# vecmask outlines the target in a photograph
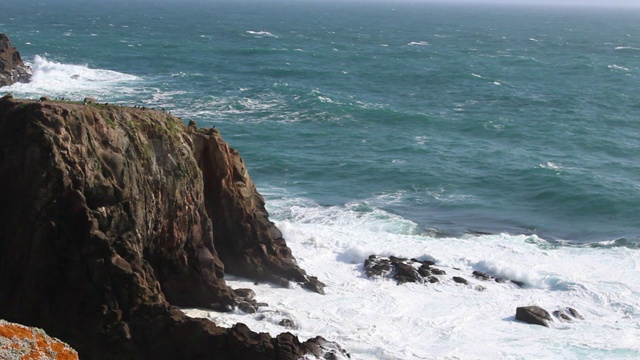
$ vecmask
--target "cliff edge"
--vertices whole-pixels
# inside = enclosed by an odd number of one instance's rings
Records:
[[[235,296],[224,280],[225,271],[252,278],[286,285],[289,280],[321,293],[322,284],[299,268],[280,232],[268,218],[263,199],[258,193],[239,154],[226,143],[215,129],[200,129],[162,111],[124,107],[106,104],[18,100],[8,95],[0,99],[0,283],[0,318],[43,329],[73,346],[83,359],[238,359],[296,359],[309,352],[318,354],[318,339],[301,343],[293,335],[286,333],[273,338],[267,334],[256,334],[240,323],[231,329],[221,328],[206,320],[189,318],[173,306],[198,307],[227,311],[235,305]]]
[[[31,77],[31,69],[23,63],[20,54],[15,47],[13,47],[7,35],[0,33],[0,87],[11,85],[17,82],[29,82]]]

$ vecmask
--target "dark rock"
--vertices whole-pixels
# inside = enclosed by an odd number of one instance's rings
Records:
[[[430,268],[430,266],[424,264],[419,267],[418,272],[422,277],[427,277],[431,275],[432,274]]]
[[[303,282],[310,280],[297,265],[283,238],[271,239],[267,214],[239,156],[219,137],[209,137],[188,131],[181,121],[161,111],[149,110],[145,112],[122,107],[101,108],[61,102],[21,101],[4,96],[0,102],[0,244],[0,317],[10,321],[39,327],[74,347],[84,359],[271,359],[294,358],[306,353],[306,347],[290,334],[281,340],[253,332],[241,323],[227,330],[207,320],[189,318],[172,305],[229,311],[234,305],[236,296],[224,281],[225,264],[218,255],[218,243],[224,250],[231,268],[250,277],[281,276]]]
[[[428,278],[428,282],[431,283],[439,283],[440,281],[437,277],[433,276],[431,276]]]
[[[565,309],[573,318],[580,319],[584,319],[583,316],[578,313],[578,311],[573,308],[569,307],[565,308]]]
[[[483,272],[477,271],[473,271],[472,275],[476,278],[480,280],[486,281],[491,279],[491,276]]]
[[[325,284],[321,282],[314,276],[310,276],[307,281],[303,283],[303,287],[312,291],[316,292],[320,294],[325,294],[324,290]]]
[[[511,282],[521,288],[523,288],[525,285],[525,283],[521,281],[515,280],[510,280]]]
[[[454,276],[453,279],[454,282],[461,284],[467,285],[468,283],[468,281],[462,277]]]
[[[252,314],[256,313],[256,309],[251,303],[244,301],[238,303],[238,308],[242,311],[248,314]]]
[[[583,319],[583,317],[574,309],[570,307],[569,307],[564,308],[553,312],[553,316],[561,320],[562,321],[566,321],[571,322],[575,319]]]
[[[369,277],[383,277],[389,275],[393,271],[393,267],[388,259],[383,258],[373,255],[371,255],[364,263],[365,274]]]
[[[518,307],[516,310],[516,314],[515,318],[520,321],[531,324],[535,324],[544,326],[549,327],[548,321],[553,321],[551,317],[547,311],[537,306],[527,306],[525,307]]]
[[[307,340],[303,345],[310,351],[308,352],[312,354],[319,358],[330,359],[334,359],[349,358],[351,357],[349,353],[340,347],[337,343],[329,341],[319,336],[318,337]]]
[[[436,268],[431,268],[431,273],[434,275],[446,275],[446,272],[444,270]]]
[[[241,288],[239,289],[234,289],[233,291],[236,297],[243,298],[241,299],[248,300],[252,300],[254,299],[256,294],[255,293],[252,289],[245,288]]]
[[[557,310],[552,312],[553,316],[557,318],[562,321],[567,321],[571,322],[573,319],[563,311]]]
[[[96,103],[96,99],[93,97],[85,97],[83,101],[85,105],[88,104]]]
[[[395,272],[394,278],[400,283],[411,282],[422,282],[422,276],[418,272],[412,265],[407,263],[403,261],[395,262],[391,259],[394,266]]]
[[[269,219],[265,206],[264,198],[258,193],[248,173],[244,162],[237,151],[229,146],[214,129],[201,129],[191,133],[190,143],[193,147],[193,154],[202,174],[204,186],[204,201],[207,215],[212,222],[217,254],[224,264],[226,272],[260,281],[270,281],[274,279],[285,279],[301,283],[306,288],[319,292],[322,288],[319,282],[313,280],[297,264],[281,233]]]
[[[298,325],[292,320],[288,319],[283,319],[277,324],[279,325],[289,329],[298,329]]]
[[[20,54],[15,47],[13,47],[7,35],[5,34],[0,34],[0,87],[12,85],[17,82],[29,82],[31,77],[31,69],[25,65],[21,58]]]
[[[43,101],[51,101],[51,98],[48,96],[43,96],[38,100]]]

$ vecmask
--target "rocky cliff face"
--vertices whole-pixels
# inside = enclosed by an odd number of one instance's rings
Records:
[[[7,35],[0,33],[0,86],[7,86],[17,82],[28,82],[31,77],[31,69],[24,64],[18,51],[12,45]]]
[[[240,324],[231,329],[220,328],[208,321],[189,318],[171,305],[227,310],[234,306],[234,294],[224,281],[225,268],[240,275],[282,283],[292,279],[320,291],[322,285],[298,267],[280,232],[269,220],[262,197],[258,194],[238,153],[227,145],[216,130],[184,126],[181,120],[160,111],[95,104],[17,100],[5,95],[0,101],[0,295],[0,318],[42,328],[73,346],[83,358],[96,359],[150,358],[159,359],[272,359],[297,358],[314,347],[309,342],[302,344],[290,334],[283,334],[274,339],[266,334],[256,334]]]

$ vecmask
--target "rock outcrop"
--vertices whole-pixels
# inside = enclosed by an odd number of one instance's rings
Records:
[[[269,220],[263,197],[257,191],[238,152],[223,141],[217,129],[198,129],[192,124],[187,128],[193,142],[195,160],[202,171],[204,182],[204,197],[207,213],[213,224],[213,230],[216,241],[216,248],[227,272],[261,281],[265,281],[285,285],[291,280],[299,282],[306,288],[322,293],[324,285],[314,277],[310,277],[298,266],[279,229]]]
[[[31,69],[23,63],[20,54],[15,47],[13,47],[7,35],[0,33],[0,87],[11,85],[17,82],[29,82],[31,75]]]
[[[228,271],[266,281],[314,283],[297,265],[280,232],[268,219],[263,200],[255,189],[237,152],[229,147],[215,130],[184,126],[181,120],[161,111],[97,104],[25,101],[6,96],[0,99],[0,295],[0,318],[43,329],[73,346],[83,359],[295,359],[319,347],[316,338],[302,344],[290,333],[275,337],[254,333],[241,323],[228,330],[206,320],[189,318],[173,306],[210,308],[225,311],[234,307],[236,294],[224,282],[224,271]]]
[[[78,353],[68,345],[56,339],[49,336],[42,330],[37,328],[31,328],[16,324],[0,320],[0,359],[21,359],[44,360],[54,359],[61,360],[78,360]]]
[[[396,280],[397,284],[401,284],[409,282],[422,283],[439,283],[444,280],[445,270],[435,266],[434,261],[426,260],[411,259],[392,256],[388,257],[375,255],[370,255],[364,262],[364,271],[366,276],[370,278],[386,278]],[[525,284],[520,281],[507,279],[502,277],[494,277],[488,274],[478,271],[473,271],[470,275],[481,281],[494,281],[500,283],[511,283],[522,288]],[[464,285],[471,285],[468,280],[460,276],[452,276],[453,282]],[[479,285],[473,288],[482,292],[485,288]]]

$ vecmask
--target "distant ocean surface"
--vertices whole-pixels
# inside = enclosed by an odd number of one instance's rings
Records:
[[[298,288],[283,290],[231,278],[232,286],[251,286],[271,306],[255,315],[192,312],[225,325],[240,321],[259,331],[283,332],[276,324],[283,315],[300,324],[295,333],[303,338],[318,335],[340,342],[356,359],[527,358],[640,358],[640,40],[640,9],[459,5],[393,1],[154,1],[4,0],[0,12],[0,32],[6,33],[34,70],[33,82],[0,89],[25,98],[53,97],[79,100],[90,95],[103,102],[161,108],[203,127],[216,126],[227,141],[241,152],[274,220],[282,230],[301,266],[327,283],[327,296],[314,295]],[[362,262],[371,253],[431,259],[451,271],[478,270],[523,281],[525,288],[486,283],[484,292],[447,282],[440,285],[401,285],[363,277]],[[549,329],[514,322],[515,307],[534,304],[548,308],[573,306],[585,315],[583,322],[556,324]]]

